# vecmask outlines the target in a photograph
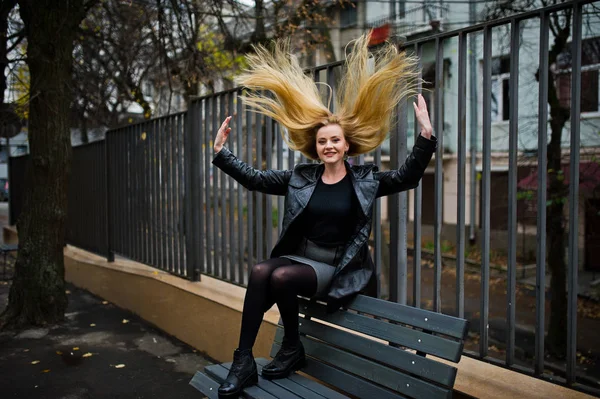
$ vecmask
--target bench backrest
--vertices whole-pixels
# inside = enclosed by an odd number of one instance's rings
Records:
[[[351,395],[371,398],[451,398],[457,368],[424,356],[428,354],[454,362],[458,362],[462,354],[464,339],[468,331],[468,321],[459,318],[369,297],[358,295],[346,308],[328,315],[324,304],[300,298],[300,313],[305,316],[300,318],[300,331],[307,356],[308,365],[302,371]],[[279,349],[284,330],[279,327],[271,352],[273,357]]]

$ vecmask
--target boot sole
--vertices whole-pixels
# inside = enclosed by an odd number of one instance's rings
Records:
[[[261,375],[266,379],[270,380],[275,379],[279,379],[288,377],[292,372],[297,371],[306,366],[306,358],[304,357],[297,360],[291,367],[284,371],[276,373],[270,373],[263,369]]]
[[[221,399],[221,398],[225,398],[238,397],[243,390],[248,387],[259,384],[258,383],[258,374],[254,374],[250,376],[241,384],[241,386],[238,390],[227,393],[222,393],[218,392],[218,397]]]

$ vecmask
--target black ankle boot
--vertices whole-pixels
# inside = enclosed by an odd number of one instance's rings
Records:
[[[306,365],[306,361],[304,348],[299,339],[292,342],[284,337],[281,347],[272,362],[263,367],[262,372],[263,378],[272,379],[285,378],[294,371],[298,370]]]
[[[234,353],[234,359],[227,377],[225,381],[220,386],[218,390],[219,398],[225,398],[238,397],[244,388],[258,383],[257,367],[250,349],[241,351],[237,348]]]

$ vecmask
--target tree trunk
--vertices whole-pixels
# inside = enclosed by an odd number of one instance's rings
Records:
[[[72,0],[67,2],[51,0],[20,0],[19,5],[28,40],[27,57],[31,80],[29,134],[30,154],[26,177],[25,200],[23,211],[17,224],[19,239],[19,250],[15,268],[14,280],[10,290],[8,307],[3,315],[4,328],[20,328],[31,325],[44,325],[54,323],[63,319],[67,303],[64,285],[64,262],[63,253],[67,207],[67,185],[71,159],[69,112],[71,93],[73,41],[78,26],[84,15],[83,0]]]
[[[567,330],[567,307],[566,276],[567,266],[565,258],[565,236],[564,205],[567,192],[562,171],[561,135],[564,127],[570,116],[570,110],[562,106],[558,97],[551,70],[548,77],[548,102],[550,106],[550,117],[551,137],[548,146],[547,158],[548,188],[547,197],[549,204],[547,211],[547,241],[548,249],[547,260],[551,276],[550,297],[551,302],[547,346],[550,353],[556,357],[563,358],[566,352]],[[550,53],[550,66],[556,61],[557,55],[564,51],[569,35],[569,28],[563,30],[555,37],[555,41]]]

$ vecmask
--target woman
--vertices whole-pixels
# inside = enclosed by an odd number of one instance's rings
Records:
[[[378,147],[386,138],[396,106],[402,98],[415,94],[416,60],[398,52],[395,46],[388,44],[374,56],[373,72],[369,70],[368,34],[355,41],[353,51],[347,59],[347,71],[341,81],[335,115],[322,103],[315,83],[303,73],[296,58],[288,53],[285,45],[278,44],[272,53],[261,47],[248,58],[250,69],[240,79],[240,83],[254,92],[244,98],[245,103],[258,112],[273,118],[287,129],[286,141],[290,147],[319,162],[312,164],[301,164],[288,171],[257,171],[236,158],[224,145],[231,130],[229,116],[222,124],[214,141],[215,156],[213,163],[248,189],[270,194],[286,196],[282,233],[269,258],[253,267],[250,273],[243,311],[239,346],[234,353],[234,360],[227,378],[219,389],[219,397],[237,396],[244,387],[257,383],[258,378],[252,350],[264,313],[276,302],[284,324],[284,337],[281,348],[271,363],[263,368],[262,376],[273,379],[285,377],[305,364],[305,356],[298,332],[298,295],[326,300],[330,312],[366,288],[373,278],[373,264],[368,250],[373,204],[376,198],[416,187],[436,148],[436,144],[424,99],[419,95],[417,104],[413,104],[421,132],[409,157],[399,170],[381,172],[373,165],[350,166],[344,159],[366,153]],[[262,95],[269,90],[274,96]]]

